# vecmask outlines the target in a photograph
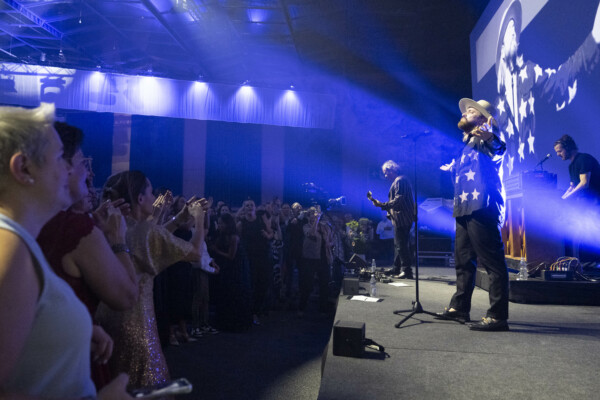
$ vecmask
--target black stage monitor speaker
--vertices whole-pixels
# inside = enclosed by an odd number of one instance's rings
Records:
[[[352,254],[354,255],[350,258],[349,263],[354,265],[354,268],[366,268],[368,265],[366,261],[356,254]]]
[[[343,282],[343,295],[358,295],[359,293],[359,279],[357,278],[344,277]]]
[[[361,322],[342,321],[338,320],[333,327],[333,354],[337,356],[341,356],[361,358],[364,354],[365,323]]]

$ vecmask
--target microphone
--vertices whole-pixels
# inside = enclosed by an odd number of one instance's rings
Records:
[[[551,153],[549,153],[536,165],[536,169],[539,165],[543,170],[543,165],[541,165],[551,157]]]

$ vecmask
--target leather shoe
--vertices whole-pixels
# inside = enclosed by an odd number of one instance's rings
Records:
[[[483,331],[508,331],[509,327],[507,321],[508,320],[496,320],[489,317],[484,317],[481,321],[475,324],[469,326],[470,330]]]
[[[463,312],[455,310],[451,311],[446,307],[442,313],[437,313],[436,319],[445,320],[450,320],[458,322],[462,324],[467,323],[465,322],[470,322],[470,316],[468,312]]]

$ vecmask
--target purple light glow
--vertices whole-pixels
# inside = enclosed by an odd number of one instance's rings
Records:
[[[247,11],[247,15],[249,20],[254,23],[261,23],[265,22],[269,20],[270,12],[269,10],[263,9],[248,9]]]

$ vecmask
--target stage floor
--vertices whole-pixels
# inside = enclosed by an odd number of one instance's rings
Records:
[[[335,320],[362,322],[366,323],[366,336],[384,346],[389,357],[382,358],[377,351],[367,349],[364,358],[341,357],[332,355],[332,341],[328,345],[319,395],[319,399],[512,399],[538,399],[595,398],[600,392],[598,349],[600,345],[600,308],[592,306],[537,305],[510,303],[510,332],[482,332],[470,331],[467,326],[453,322],[436,320],[426,314],[417,314],[398,329],[393,326],[410,312],[415,295],[415,281],[399,281],[408,283],[410,287],[396,287],[386,284],[378,284],[379,297],[384,301],[375,303],[348,300],[348,296],[340,295]],[[439,312],[447,305],[454,290],[454,270],[449,268],[421,268],[420,303],[426,311]],[[488,303],[488,293],[475,287],[470,318],[476,320],[485,315]],[[408,310],[402,315],[394,315],[393,310]],[[367,288],[369,283],[361,282],[361,286]]]

